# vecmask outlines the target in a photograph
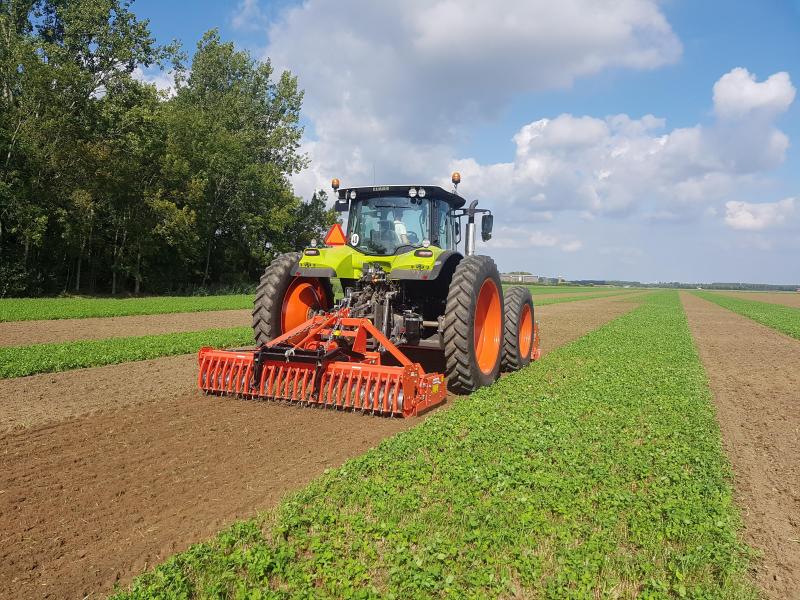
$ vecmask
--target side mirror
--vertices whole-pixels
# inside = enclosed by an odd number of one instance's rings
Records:
[[[492,232],[493,226],[493,215],[489,214],[483,214],[481,222],[481,237],[484,242],[490,240]]]
[[[349,211],[349,203],[347,199],[339,199],[337,198],[335,202],[335,211],[340,213]]]

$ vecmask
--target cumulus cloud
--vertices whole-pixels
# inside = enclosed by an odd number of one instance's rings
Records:
[[[554,4],[545,0],[514,0],[498,5],[487,0],[411,0],[403,3],[365,2],[357,0],[310,0],[289,10],[269,30],[270,43],[265,52],[278,68],[287,68],[299,76],[301,86],[306,90],[304,110],[312,125],[305,149],[310,154],[313,170],[294,182],[302,193],[323,184],[334,174],[348,181],[371,182],[373,170],[380,181],[388,183],[428,178],[444,171],[464,131],[499,114],[515,94],[567,87],[577,78],[611,68],[652,69],[678,60],[682,47],[655,0],[629,0],[603,4],[588,0],[567,0]]]
[[[171,71],[165,71],[157,69],[150,69],[146,71],[137,66],[132,73],[132,77],[140,82],[155,86],[159,91],[164,93],[170,97],[175,95],[175,86],[174,73]]]
[[[758,111],[770,115],[779,114],[786,111],[795,98],[795,89],[792,84],[788,73],[784,72],[775,73],[762,82],[758,82],[755,75],[750,73],[747,69],[739,67],[734,69],[719,79],[714,86],[714,108],[717,115],[724,118],[741,118]]]
[[[265,24],[267,18],[260,5],[259,0],[240,0],[236,8],[231,16],[231,24],[234,29],[242,31],[254,31],[262,28]]]
[[[795,198],[789,198],[776,202],[753,203],[738,201],[728,201],[725,205],[726,209],[725,222],[728,226],[736,230],[757,231],[784,224],[794,213],[795,207]]]
[[[573,235],[548,232],[537,230],[531,231],[528,227],[500,226],[495,229],[492,240],[486,243],[490,249],[514,249],[537,248],[556,248],[566,252],[576,252],[584,247],[582,241]]]
[[[553,118],[539,119],[523,126],[513,138],[516,149],[514,161],[482,165],[471,158],[454,160],[450,163],[484,197],[502,198],[517,219],[533,212],[575,210],[585,217],[600,215],[624,215],[638,210],[650,222],[679,222],[707,213],[714,202],[722,202],[742,187],[758,181],[763,173],[783,163],[789,140],[773,123],[794,96],[794,88],[788,78],[774,76],[761,83],[752,79],[745,69],[735,69],[720,79],[714,87],[717,99],[726,107],[749,106],[770,118],[752,119],[751,112],[737,112],[725,107],[724,116],[709,125],[666,130],[664,120],[649,115],[636,119],[624,114],[601,118],[563,114]],[[763,86],[769,90],[756,99],[752,86]],[[781,94],[776,93],[770,81],[780,81]],[[737,86],[743,78],[749,83]]]

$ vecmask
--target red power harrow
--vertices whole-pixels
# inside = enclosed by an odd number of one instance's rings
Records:
[[[367,319],[349,317],[349,308],[342,308],[331,313],[315,316],[308,321],[252,351],[224,351],[205,347],[200,350],[198,386],[207,393],[229,394],[247,398],[262,398],[391,416],[413,416],[444,401],[448,391],[442,374],[426,373],[420,364],[412,362]],[[380,363],[385,352],[399,364],[391,365]]]

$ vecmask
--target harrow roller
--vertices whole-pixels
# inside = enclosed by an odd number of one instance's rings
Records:
[[[443,376],[436,373],[426,373],[418,363],[413,363],[367,320],[348,318],[346,310],[338,314],[314,317],[286,334],[252,351],[228,351],[203,348],[198,355],[199,365],[198,387],[208,393],[279,401],[387,416],[412,416],[444,401],[447,391]],[[399,365],[381,365],[382,354],[391,354]],[[368,338],[373,339],[383,352],[367,351]]]

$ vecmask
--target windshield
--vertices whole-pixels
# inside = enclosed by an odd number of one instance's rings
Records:
[[[417,246],[421,246],[423,240],[428,239],[430,211],[429,200],[396,196],[389,196],[354,201],[350,211],[349,244],[364,253],[380,255],[390,255],[408,251]]]

